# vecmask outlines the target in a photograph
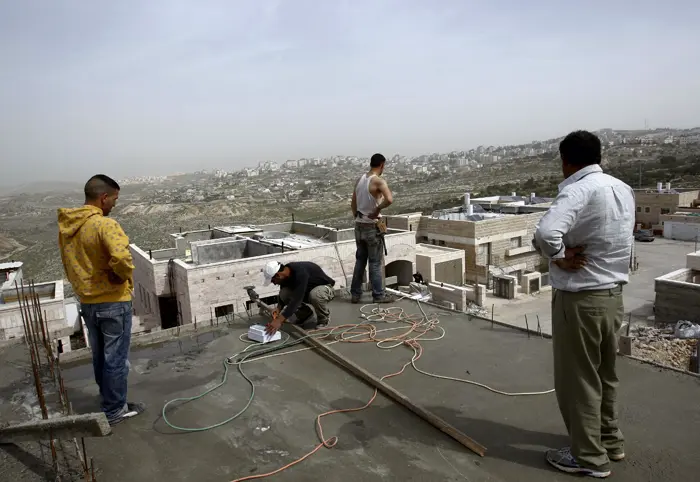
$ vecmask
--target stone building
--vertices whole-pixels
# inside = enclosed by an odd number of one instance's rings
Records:
[[[238,226],[216,227],[205,230],[172,234],[174,247],[149,251],[132,244],[130,248],[134,259],[134,308],[145,330],[152,330],[244,314],[249,301],[244,286],[254,285],[261,298],[271,298],[277,294],[278,288],[273,285],[262,287],[262,267],[272,259],[284,263],[294,261],[314,261],[336,280],[336,289],[349,287],[355,263],[355,242],[353,229],[338,230],[319,225],[295,222],[256,226]],[[414,233],[390,229],[385,238],[387,253],[383,262],[386,278],[396,277],[396,284],[407,285],[412,281],[416,260],[416,239]]]
[[[491,285],[491,277],[502,275],[511,275],[520,280],[523,275],[538,271],[546,265],[541,257],[533,248],[531,242],[538,222],[551,204],[552,199],[537,197],[534,193],[529,196],[518,196],[514,193],[510,196],[496,196],[471,199],[467,192],[463,206],[437,211],[428,216],[420,213],[412,213],[386,217],[389,228],[406,229],[414,233],[419,243],[462,249],[465,253],[465,279],[467,283]]]
[[[670,183],[666,183],[665,188],[662,183],[657,183],[657,190],[645,189],[639,189],[635,190],[636,205],[636,222],[640,224],[644,227],[653,229],[658,232],[662,232],[661,216],[675,213],[679,208],[688,207],[693,207],[693,202],[700,197],[700,190],[696,189],[672,189]]]

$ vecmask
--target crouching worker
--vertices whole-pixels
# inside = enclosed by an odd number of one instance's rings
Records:
[[[317,329],[327,326],[330,320],[330,311],[328,305],[334,297],[334,287],[335,281],[324,272],[321,267],[312,262],[293,262],[282,264],[276,261],[270,261],[264,268],[263,273],[264,277],[263,282],[266,287],[271,283],[280,286],[278,307],[273,314],[273,320],[267,325],[267,333],[274,334],[286,320],[301,325],[311,322],[315,311]]]

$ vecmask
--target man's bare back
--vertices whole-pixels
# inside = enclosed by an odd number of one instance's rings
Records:
[[[368,184],[367,186],[370,196],[375,200],[376,208],[374,212],[367,214],[367,217],[371,219],[375,219],[379,217],[381,210],[392,204],[393,200],[393,196],[391,191],[388,186],[387,182],[381,177],[381,173],[374,169],[372,169],[357,180],[355,184],[352,205],[353,214],[355,215],[357,208],[356,194],[358,185],[363,178],[368,178]]]

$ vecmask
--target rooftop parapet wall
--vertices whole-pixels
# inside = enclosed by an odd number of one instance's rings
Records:
[[[694,270],[700,272],[700,251],[695,251],[697,252],[686,254],[686,268]]]
[[[64,287],[62,279],[50,282],[35,284],[36,293],[40,295],[40,302],[44,318],[47,322],[49,332],[55,332],[67,328],[64,297]],[[20,305],[16,300],[16,291],[14,294],[14,301],[0,305],[0,340],[24,337],[24,332]],[[46,298],[41,296],[42,292],[46,294]]]
[[[284,248],[267,244],[250,239],[230,238],[223,238],[214,240],[191,242],[192,261],[194,265],[205,264],[209,264],[226,261],[261,256],[283,252]]]
[[[687,268],[674,271],[655,280],[655,303],[654,307],[655,319],[656,323],[675,323],[680,320],[687,320],[700,323],[700,272]]]

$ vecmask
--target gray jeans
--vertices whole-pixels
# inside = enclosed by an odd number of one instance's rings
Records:
[[[359,299],[362,294],[362,284],[364,277],[366,266],[369,265],[369,279],[372,291],[373,298],[376,300],[383,298],[385,294],[383,286],[382,266],[383,248],[382,240],[375,224],[363,223],[355,223],[356,257],[356,263],[354,268],[350,291],[353,298]]]
[[[308,302],[303,302],[300,307],[298,312],[307,311],[312,307],[316,314],[318,323],[321,324],[326,324],[330,322],[330,311],[328,305],[334,298],[335,294],[333,286],[327,285],[322,285],[314,288],[308,293]],[[293,290],[289,288],[280,288],[278,308],[282,308],[290,302]],[[306,318],[300,314],[298,318]]]

